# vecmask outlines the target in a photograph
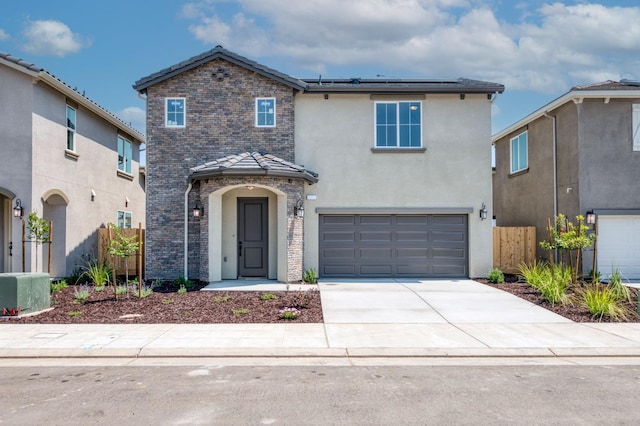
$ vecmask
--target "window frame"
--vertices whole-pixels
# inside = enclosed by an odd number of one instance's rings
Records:
[[[636,103],[632,103],[632,149],[634,151],[640,151],[640,104]]]
[[[117,167],[118,171],[125,173],[132,176],[133,150],[133,146],[132,142],[128,139],[121,135],[117,135],[117,149],[118,161]],[[127,157],[127,146],[129,155],[127,159]],[[123,158],[124,162],[121,162],[121,158]]]
[[[510,141],[510,173],[513,174],[527,170],[529,168],[528,159],[528,130],[526,130],[509,139]],[[520,145],[522,141],[519,139],[524,135],[525,149],[526,147],[525,154],[526,154],[524,167],[520,164],[521,158],[521,152],[520,154],[521,147]],[[518,143],[517,150],[517,165],[514,164],[514,142]],[[514,167],[517,166],[517,168]]]
[[[276,110],[276,97],[255,97],[255,127],[262,128],[275,128],[276,126],[277,111]],[[273,118],[273,124],[260,124],[260,119],[259,121],[260,114],[264,114],[266,118],[270,114],[267,112],[261,112],[259,109],[259,103],[262,101],[273,101],[273,110],[272,114]]]
[[[166,97],[165,100],[164,111],[165,109],[165,127],[170,128],[182,128],[186,127],[186,118],[187,114],[186,97]],[[183,110],[182,113],[183,123],[178,125],[176,120],[175,122],[176,124],[170,124],[169,119],[169,102],[174,101],[178,101],[178,100],[182,101],[182,106]],[[176,112],[172,112],[172,114],[177,114]]]
[[[420,100],[382,100],[374,102],[374,149],[379,150],[389,149],[402,150],[413,150],[424,148],[423,131],[423,102]],[[380,126],[392,127],[388,123],[378,124],[378,107],[381,105],[395,105],[395,118],[396,122],[392,124],[395,129],[395,145],[378,145],[379,139],[378,131]],[[416,123],[402,123],[401,114],[401,104],[409,104],[410,109],[413,104],[417,104],[419,111],[418,115],[419,121],[417,124],[419,127],[418,137],[419,145],[411,145],[412,138],[410,133],[408,139],[409,145],[401,145],[402,141],[403,126],[407,126],[411,132],[411,127],[416,125]]]
[[[133,221],[132,222],[133,215],[131,211],[122,210],[118,210],[117,213],[117,218],[116,222],[119,228],[124,229],[131,229]],[[123,226],[127,224],[127,217],[128,215],[129,223],[128,221],[128,226]],[[121,219],[121,215],[122,213],[122,217]]]
[[[72,152],[76,152],[76,143],[77,121],[77,109],[66,103],[66,135],[67,133],[65,149]],[[74,112],[73,113],[73,119],[70,127],[70,111]]]

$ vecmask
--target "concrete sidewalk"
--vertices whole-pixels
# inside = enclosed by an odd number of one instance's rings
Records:
[[[470,280],[382,280],[365,282],[343,281],[324,281],[319,284],[325,324],[282,323],[278,324],[152,324],[68,325],[0,323],[0,364],[9,359],[40,358],[118,358],[129,359],[194,358],[207,357],[359,359],[368,358],[423,358],[456,357],[460,358],[501,357],[555,358],[564,357],[623,357],[640,362],[640,324],[575,323],[512,295]]]

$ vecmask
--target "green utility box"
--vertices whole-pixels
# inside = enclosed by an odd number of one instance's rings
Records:
[[[0,315],[5,308],[10,312],[13,308],[17,314],[18,308],[21,314],[31,313],[43,310],[50,307],[50,278],[49,274],[43,273],[0,273]]]

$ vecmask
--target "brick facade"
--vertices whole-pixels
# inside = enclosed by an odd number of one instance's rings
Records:
[[[147,88],[147,262],[146,266],[147,278],[174,279],[184,271],[184,198],[189,182],[189,168],[229,155],[255,151],[268,152],[289,161],[294,162],[294,89],[243,67],[221,59],[216,59],[157,83]],[[189,279],[207,279],[208,252],[202,238],[207,233],[206,218],[196,219],[190,214],[196,199],[207,193],[196,181],[189,197]],[[255,101],[256,97],[275,97],[277,127],[273,128],[259,128],[255,126]],[[184,97],[186,101],[186,126],[182,128],[165,128],[165,101],[166,97]],[[292,242],[292,251],[299,252],[300,262],[289,259],[292,270],[290,276],[300,279],[296,264],[302,265],[302,235],[299,243]],[[299,191],[285,188],[282,192],[297,196]],[[273,187],[280,188],[282,183],[272,182]]]

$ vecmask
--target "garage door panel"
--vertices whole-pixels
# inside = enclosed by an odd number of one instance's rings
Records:
[[[620,271],[625,279],[640,279],[640,216],[634,215],[598,215],[597,268],[603,276],[608,277],[616,268]]]
[[[340,216],[320,215],[320,276],[328,277],[466,277],[468,273],[467,215],[350,215]]]

